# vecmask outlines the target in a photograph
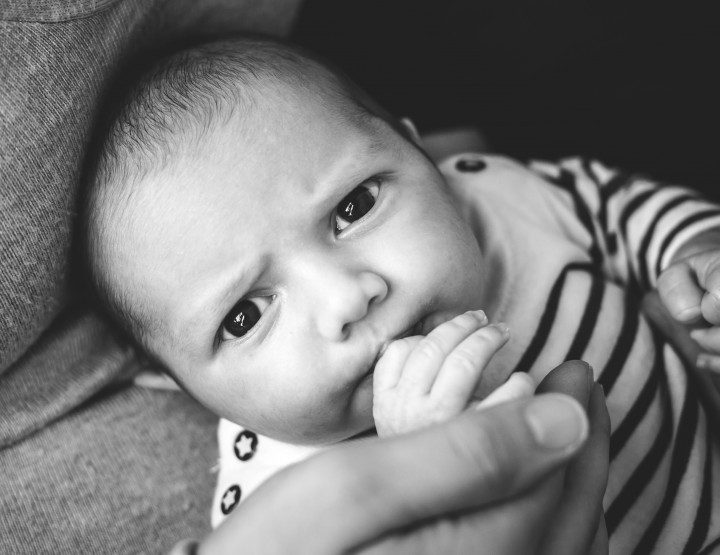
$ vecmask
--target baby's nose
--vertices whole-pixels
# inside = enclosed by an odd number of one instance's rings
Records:
[[[318,330],[322,336],[334,341],[345,340],[350,334],[355,324],[363,320],[371,310],[373,306],[383,301],[387,295],[389,289],[386,282],[379,274],[366,270],[358,271],[337,268],[325,272],[321,279],[318,290],[319,303],[317,307],[317,322]]]

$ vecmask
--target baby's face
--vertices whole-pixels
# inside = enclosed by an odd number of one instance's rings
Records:
[[[338,441],[372,428],[372,387],[374,362],[390,340],[411,334],[425,333],[452,315],[484,306],[485,274],[477,241],[458,214],[441,175],[422,152],[383,121],[352,122],[332,111],[311,95],[298,93],[278,109],[263,109],[263,117],[249,121],[236,117],[209,132],[197,148],[154,175],[131,204],[133,225],[119,237],[125,253],[116,273],[129,283],[129,294],[143,300],[162,329],[149,339],[150,345],[196,398],[222,416],[264,434],[286,441],[312,444]]]

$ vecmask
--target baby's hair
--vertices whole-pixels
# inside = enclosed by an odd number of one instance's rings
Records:
[[[119,326],[152,353],[148,340],[163,325],[145,309],[141,300],[131,298],[127,289],[112,279],[109,264],[121,229],[132,216],[127,208],[138,191],[137,184],[150,173],[164,167],[185,148],[192,148],[214,125],[221,124],[234,116],[253,113],[262,98],[282,101],[281,94],[303,88],[319,95],[343,117],[365,119],[372,116],[380,117],[402,132],[403,128],[345,76],[312,54],[275,40],[256,37],[235,37],[186,48],[163,58],[130,87],[103,126],[91,165],[86,173],[86,190],[81,206],[81,256],[86,262],[91,285],[100,303]],[[279,83],[290,85],[280,91]]]

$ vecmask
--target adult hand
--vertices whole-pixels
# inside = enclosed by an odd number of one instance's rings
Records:
[[[608,479],[610,424],[602,388],[594,382],[592,368],[580,361],[570,361],[550,373],[539,385],[536,393],[561,392],[571,396],[586,406],[591,425],[590,438],[566,468],[561,498],[539,552],[545,555],[571,555],[580,553],[594,555],[606,554],[609,550],[602,503]]]
[[[376,438],[349,443],[324,452],[277,474],[260,488],[199,546],[199,554],[250,553],[293,553],[434,554],[439,552],[504,554],[533,553],[574,554],[590,551],[577,546],[589,546],[597,529],[597,495],[589,501],[590,510],[578,502],[587,491],[605,490],[601,464],[589,465],[589,458],[599,453],[607,460],[607,418],[601,393],[590,394],[588,367],[582,363],[565,363],[542,386],[553,393],[501,404],[478,412],[470,410],[454,420],[413,433],[385,439]],[[553,521],[558,500],[573,506]],[[561,469],[581,450],[580,458],[568,468],[566,484]],[[590,425],[582,407],[589,400]],[[578,529],[561,529],[570,524],[579,524]]]

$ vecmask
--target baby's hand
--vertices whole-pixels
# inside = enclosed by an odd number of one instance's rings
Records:
[[[704,326],[690,332],[691,336],[705,352],[700,354],[697,361],[697,366],[720,371],[720,248],[713,248],[692,254],[671,265],[658,277],[658,288],[659,296],[670,313],[677,321],[694,326]]]
[[[374,402],[373,413],[378,434],[382,436],[403,433],[454,417],[469,407],[483,371],[490,359],[506,342],[509,336],[508,328],[503,324],[489,324],[485,315],[481,310],[460,315],[440,325],[424,337],[420,336],[407,337],[391,343],[376,365],[374,375]]]

